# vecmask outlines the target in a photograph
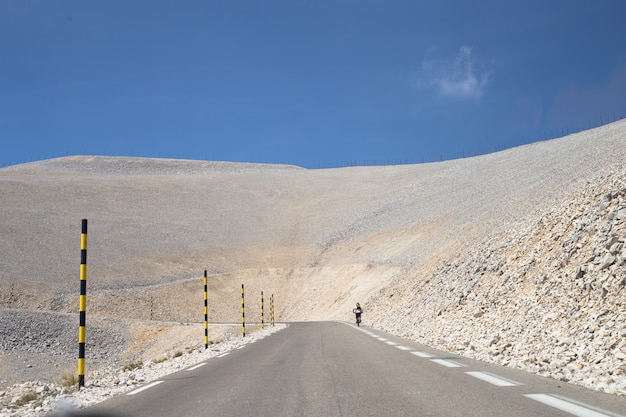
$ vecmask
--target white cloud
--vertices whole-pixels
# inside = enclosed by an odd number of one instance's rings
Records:
[[[492,72],[486,70],[482,65],[478,64],[472,56],[472,49],[468,46],[462,46],[455,60],[423,60],[421,67],[421,71],[418,77],[416,84],[419,88],[435,87],[438,91],[440,96],[449,97],[477,99],[483,96],[487,83]]]

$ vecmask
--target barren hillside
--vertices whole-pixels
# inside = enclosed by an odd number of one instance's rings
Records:
[[[45,325],[45,315],[75,313],[78,307],[78,273],[81,218],[89,219],[88,262],[88,314],[101,320],[122,319],[131,329],[135,320],[174,322],[199,322],[203,320],[202,271],[209,270],[209,321],[239,322],[241,285],[245,283],[250,320],[260,320],[260,292],[275,295],[277,320],[351,320],[351,306],[358,300],[365,308],[364,323],[458,353],[515,366],[614,393],[626,394],[626,131],[626,120],[586,132],[479,157],[430,164],[312,170],[289,166],[110,157],[66,157],[0,169],[0,304],[3,321],[17,320],[19,315],[35,311],[31,332]],[[22,339],[18,329],[1,333],[5,367],[27,342],[8,343],[6,339]],[[61,358],[73,357],[74,352],[46,353]]]

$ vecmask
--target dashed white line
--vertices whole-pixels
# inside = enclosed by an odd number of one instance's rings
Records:
[[[228,355],[230,352],[226,352],[226,353],[221,354],[215,357],[220,358],[221,358]]]
[[[429,353],[425,352],[413,351],[415,352],[410,352],[414,355],[423,358],[431,358],[435,356]]]
[[[570,399],[560,398],[556,395],[538,394],[527,394],[523,396],[544,404],[558,409],[579,417],[626,417],[612,412],[599,409],[594,410],[595,407],[580,403]],[[485,372],[477,371],[466,372],[466,374],[499,387],[518,386],[523,384]],[[394,342],[365,330],[361,330],[365,333],[375,338],[401,350],[408,351],[412,354],[421,358],[433,358],[435,355],[426,352],[414,351],[409,347],[400,345]],[[448,359],[429,359],[433,362],[448,368],[465,367],[467,366]],[[156,385],[163,381],[157,381],[153,383],[127,394],[132,395]],[[203,364],[188,369],[191,370],[203,365]],[[217,356],[222,357],[228,354],[228,353]]]
[[[584,406],[576,404],[567,400],[559,398],[555,396],[543,394],[528,394],[524,396],[558,409],[569,413],[579,417],[605,417],[616,416],[612,413],[606,414],[602,412],[595,411]]]
[[[187,368],[187,371],[192,371],[201,367],[207,364],[205,363],[202,363],[198,364],[189,368]]]
[[[455,367],[461,367],[466,366],[450,360],[440,359],[431,359],[431,361],[443,366],[452,368]]]
[[[155,381],[153,382],[148,384],[144,386],[132,391],[126,394],[129,395],[134,395],[148,389],[157,385],[163,382],[164,381]]]
[[[474,377],[494,385],[502,387],[513,386],[517,386],[522,384],[494,375],[484,372],[473,371],[471,372],[464,372],[467,374]]]

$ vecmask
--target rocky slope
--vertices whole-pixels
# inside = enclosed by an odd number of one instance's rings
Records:
[[[490,236],[478,245],[460,250],[455,255],[443,260],[433,272],[415,280],[409,287],[412,297],[402,297],[400,303],[382,302],[374,308],[374,324],[420,341],[464,355],[519,368],[612,393],[626,395],[626,171],[602,174],[568,194],[557,203],[532,215],[523,223],[511,225],[508,231]],[[385,293],[389,297],[408,288],[401,284]],[[387,313],[394,305],[399,314]]]

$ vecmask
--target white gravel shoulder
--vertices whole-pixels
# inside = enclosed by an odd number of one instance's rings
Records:
[[[219,343],[209,345],[208,350],[201,345],[179,351],[171,352],[161,360],[138,363],[130,369],[125,370],[118,367],[105,367],[87,375],[85,387],[77,391],[70,387],[71,394],[66,392],[68,388],[52,383],[30,382],[17,384],[6,391],[0,393],[0,400],[11,399],[0,410],[0,417],[34,417],[46,415],[56,415],[61,416],[68,411],[87,407],[96,404],[114,396],[130,392],[144,385],[170,374],[180,371],[260,340],[287,327],[285,323],[277,323],[273,326],[269,325],[262,329],[247,333],[245,337],[232,335],[229,339]],[[38,400],[18,407],[19,399],[29,393],[37,393]]]

